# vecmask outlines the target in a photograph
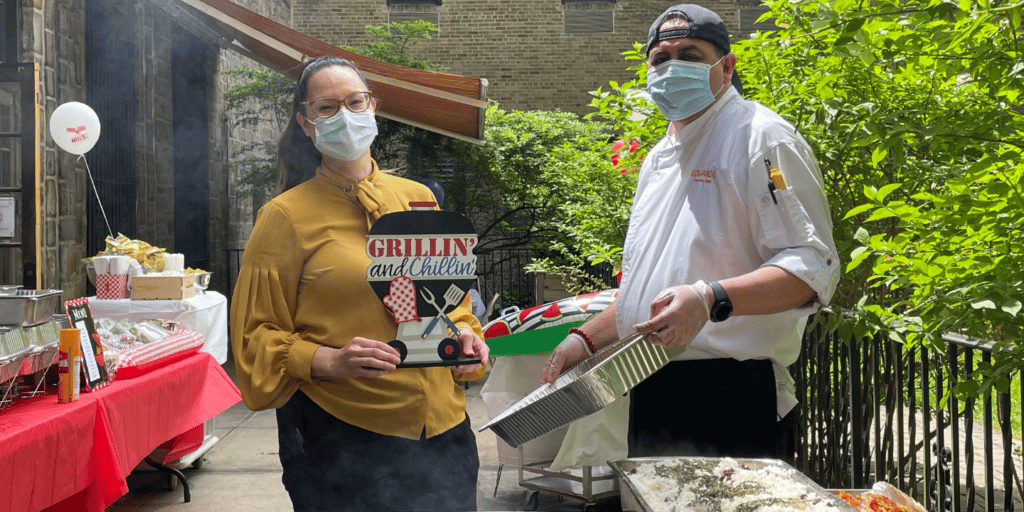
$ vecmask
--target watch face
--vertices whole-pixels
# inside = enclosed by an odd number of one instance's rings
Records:
[[[730,317],[733,309],[732,304],[726,300],[715,304],[712,309],[711,314],[711,320],[715,322],[720,322],[725,320]]]

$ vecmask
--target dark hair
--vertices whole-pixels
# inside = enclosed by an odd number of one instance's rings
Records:
[[[307,99],[309,79],[320,70],[334,66],[350,67],[363,83],[368,84],[360,69],[350,60],[332,56],[323,56],[307,63],[303,69],[297,81],[288,124],[278,140],[278,180],[277,193],[279,194],[313,177],[321,162],[322,154],[315,147],[310,137],[306,135],[296,120],[296,114],[304,113],[303,102]]]

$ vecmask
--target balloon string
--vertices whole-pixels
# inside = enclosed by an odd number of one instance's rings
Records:
[[[104,208],[96,187],[94,179],[92,175],[86,159],[84,154],[78,156],[84,163],[91,182],[97,202],[99,206],[105,222],[110,238],[114,238]]]

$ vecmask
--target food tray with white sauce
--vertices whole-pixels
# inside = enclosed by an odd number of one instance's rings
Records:
[[[854,511],[855,509],[785,462],[775,459],[745,459],[698,457],[641,457],[608,461],[619,477],[623,511],[640,512],[727,512],[820,511]]]
[[[0,326],[34,326],[50,320],[55,312],[61,296],[62,290],[39,290],[17,289],[6,289],[0,296]]]
[[[598,411],[614,401],[681,353],[683,349],[671,349],[646,342],[641,335],[637,334],[621,340],[599,351],[559,376],[555,383],[543,385],[480,428],[481,431],[489,428],[498,436],[514,448],[571,422]]]

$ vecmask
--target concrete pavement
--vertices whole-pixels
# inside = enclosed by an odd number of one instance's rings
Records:
[[[168,478],[161,473],[136,471],[129,479],[130,492],[108,508],[108,512],[165,511],[221,512],[226,511],[291,511],[292,507],[281,480],[281,467],[278,456],[276,419],[274,411],[252,412],[240,403],[215,418],[215,434],[220,440],[206,455],[201,468],[185,470],[191,493],[191,503],[184,503],[182,489],[168,490]],[[478,511],[509,511],[524,510],[524,489],[518,483],[518,468],[505,466],[498,481],[499,467],[495,435],[490,430],[476,433],[481,465],[478,480]],[[554,493],[545,491],[537,494],[537,510],[554,512],[582,510],[587,503],[571,497],[560,498]],[[489,420],[480,391],[485,378],[470,384],[467,394],[467,408],[472,425],[477,429]],[[590,510],[620,510],[618,498],[611,498],[590,506]],[[230,360],[225,366],[227,373],[234,378],[233,366]]]

